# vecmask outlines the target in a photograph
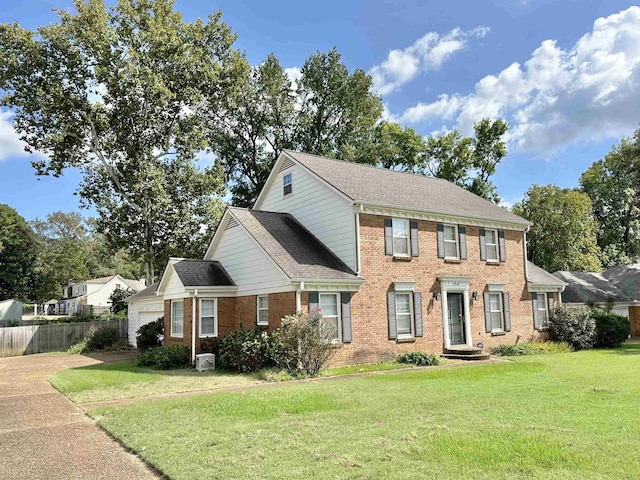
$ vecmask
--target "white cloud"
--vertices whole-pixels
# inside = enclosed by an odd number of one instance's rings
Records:
[[[300,68],[298,67],[290,67],[284,69],[284,72],[292,83],[293,90],[296,91],[297,89],[297,83],[300,79],[302,74]]]
[[[24,145],[13,128],[11,121],[13,115],[10,111],[0,109],[0,161],[17,157],[24,157],[29,155],[24,149]]]
[[[470,37],[484,37],[489,30],[487,27],[479,27],[466,31],[456,28],[443,35],[433,32],[429,32],[405,49],[395,49],[390,51],[387,57],[382,63],[371,68],[370,73],[373,79],[374,88],[380,95],[385,95],[399,88],[404,84],[412,80],[421,72],[433,71],[438,70],[447,59],[456,52],[464,49]]]
[[[468,95],[441,95],[434,103],[420,103],[406,110],[399,118],[408,122],[456,119],[451,123],[465,134],[471,133],[474,123],[484,117],[503,117],[510,121],[509,142],[518,151],[550,155],[575,141],[593,141],[606,138],[618,138],[631,132],[640,122],[640,17],[640,7],[634,6],[623,11],[595,21],[592,31],[581,37],[571,49],[561,49],[554,40],[544,40],[524,64],[513,63],[496,75],[489,75],[477,82],[474,92]]]

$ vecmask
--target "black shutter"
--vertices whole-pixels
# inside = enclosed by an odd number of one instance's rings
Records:
[[[309,292],[308,296],[309,300],[309,312],[312,313],[317,309],[319,308],[319,296],[318,292]]]
[[[385,255],[393,255],[393,238],[392,219],[386,218],[384,221],[384,225],[385,247]]]
[[[397,328],[395,306],[395,292],[389,291],[391,292],[387,292],[388,321],[389,339],[397,339]]]
[[[418,234],[419,236],[418,222],[411,221],[410,224],[411,251],[411,256],[415,257],[419,257],[419,249]]]
[[[460,250],[460,259],[467,259],[466,235],[466,228],[463,226],[459,226],[458,229],[459,236]]]
[[[414,331],[415,333],[415,337],[422,337],[423,335],[422,305],[422,296],[421,292],[413,292],[414,308],[414,315],[415,327]]]
[[[504,325],[504,330],[508,332],[511,331],[511,323],[510,310],[509,297],[509,293],[503,292],[503,303]]]
[[[499,255],[501,263],[506,261],[506,257],[505,236],[505,232],[503,231],[498,231],[499,249]]]
[[[538,315],[538,294],[533,292],[532,297],[532,305],[533,311],[534,325],[534,329],[539,329],[541,328],[541,324],[540,319]]]
[[[342,311],[342,339],[343,343],[351,343],[352,339],[352,324],[350,302],[352,293],[348,292],[341,292],[340,297],[341,297]]]
[[[480,252],[480,260],[482,261],[486,261],[487,257],[486,246],[486,232],[483,228],[479,230]]]
[[[490,295],[487,291],[483,294],[484,302],[485,324],[485,329],[486,333],[490,333],[492,331],[491,324],[491,316],[490,299]]]
[[[442,224],[438,224],[437,227],[437,242],[438,254],[438,258],[445,258],[444,237],[444,225]]]

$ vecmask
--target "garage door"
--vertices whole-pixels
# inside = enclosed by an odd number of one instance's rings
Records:
[[[156,311],[146,311],[138,312],[137,318],[129,319],[129,343],[134,346],[136,346],[136,333],[140,326],[153,322],[164,315],[164,313],[161,309]]]

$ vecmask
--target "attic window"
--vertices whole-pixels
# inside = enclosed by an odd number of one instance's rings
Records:
[[[283,193],[285,196],[291,194],[292,192],[292,174],[290,173],[283,176]]]

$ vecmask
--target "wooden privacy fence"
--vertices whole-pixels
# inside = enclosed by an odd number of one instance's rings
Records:
[[[66,351],[70,346],[83,340],[86,333],[91,327],[100,328],[109,327],[118,329],[122,338],[127,339],[128,319],[115,320],[91,322],[25,326],[0,328],[0,357],[5,357],[59,351]]]

